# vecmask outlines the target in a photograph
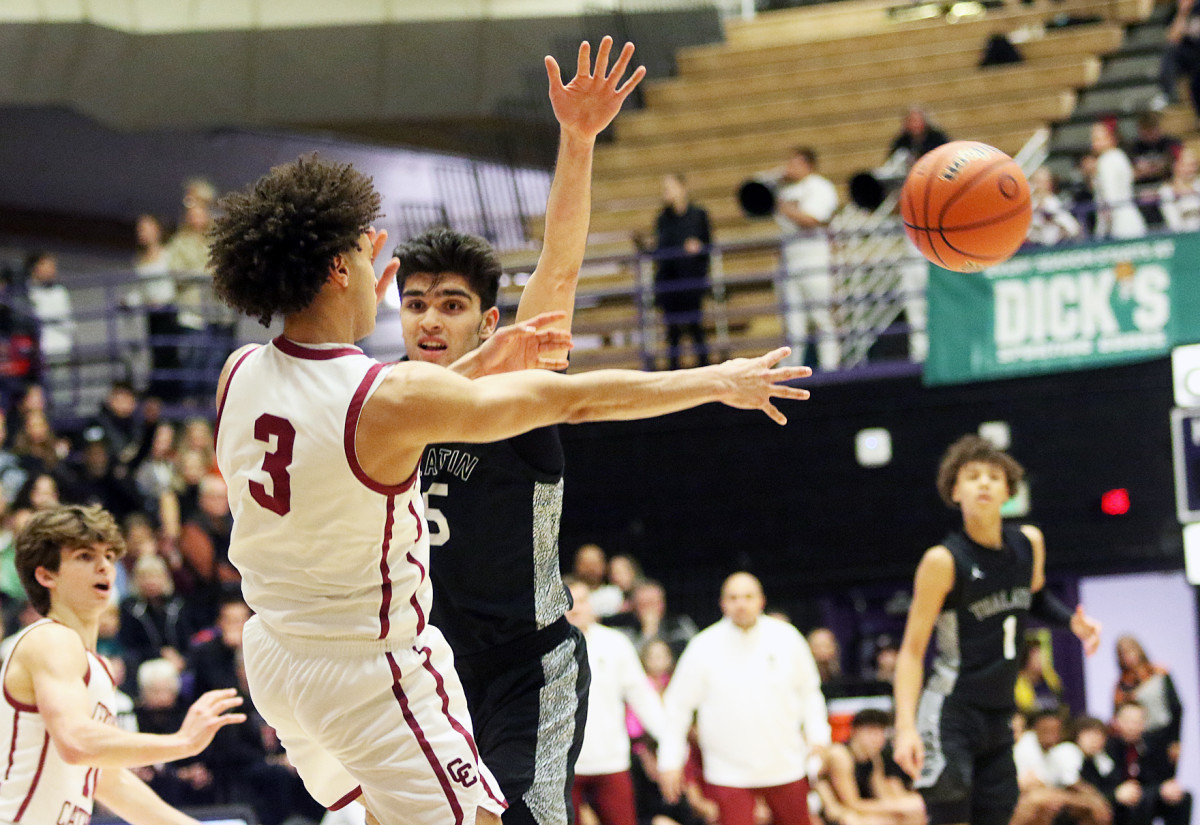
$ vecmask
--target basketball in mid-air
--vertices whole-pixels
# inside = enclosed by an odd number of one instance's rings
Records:
[[[900,210],[907,235],[926,258],[944,269],[962,272],[975,272],[1011,258],[1025,240],[1032,215],[1029,185],[1019,165],[1005,153],[984,143],[954,140],[923,155],[912,167],[901,192]]]

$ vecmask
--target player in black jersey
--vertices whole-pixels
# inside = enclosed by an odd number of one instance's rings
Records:
[[[1026,618],[1030,614],[1049,623],[1072,629],[1089,655],[1098,649],[1100,626],[1079,607],[1073,612],[1044,590],[1044,537],[1035,526],[1004,526],[1000,510],[1023,476],[1022,466],[979,436],[967,435],[955,442],[943,457],[936,480],[939,493],[948,506],[962,510],[963,528],[950,534],[943,543],[927,550],[916,571],[913,600],[897,662],[894,693],[896,712],[895,759],[913,778],[925,801],[930,825],[1008,825],[1019,796],[1010,722],[1015,706],[1014,691]],[[936,626],[937,652],[925,691],[921,691],[925,651]]]
[[[549,427],[498,443],[432,445],[420,464],[429,527],[434,595],[431,621],[449,640],[466,694],[481,757],[495,775],[510,805],[503,817],[504,825],[562,825],[570,820],[574,762],[581,744],[590,674],[582,635],[563,618],[570,602],[559,571],[558,534],[562,492],[563,454],[556,427]],[[536,268],[524,288],[517,313],[518,324],[547,311],[565,314],[556,325],[569,330],[578,273],[584,257],[590,213],[593,144],[646,72],[640,67],[621,85],[634,49],[627,43],[608,72],[612,39],[605,37],[599,45],[593,72],[589,43],[580,45],[576,78],[564,86],[554,59],[546,58],[552,106],[562,129],[556,168],[547,205],[544,246]],[[417,237],[397,250],[406,349],[410,358],[442,364],[473,378],[488,372],[478,345],[492,335],[500,319],[496,301],[501,267],[493,251],[484,241],[444,229]]]

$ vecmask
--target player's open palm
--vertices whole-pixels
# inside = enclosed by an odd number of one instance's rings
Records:
[[[211,742],[218,730],[226,725],[242,723],[247,719],[245,714],[228,712],[244,703],[242,697],[238,695],[235,688],[208,691],[200,696],[190,707],[178,734],[187,741],[194,755],[204,750]]]
[[[733,359],[715,367],[722,372],[727,383],[726,391],[721,400],[727,405],[741,409],[760,409],[777,423],[786,425],[786,418],[774,404],[775,399],[805,400],[811,393],[801,388],[788,386],[782,382],[810,376],[813,372],[807,367],[790,367],[776,368],[776,364],[791,353],[789,348],[782,347],[754,359]]]
[[[591,44],[585,40],[580,46],[576,76],[567,84],[563,84],[559,66],[553,57],[547,55],[545,62],[549,83],[549,94],[555,116],[563,130],[579,137],[591,140],[607,127],[619,111],[624,101],[645,76],[646,68],[640,65],[625,82],[618,86],[628,68],[634,52],[634,44],[626,43],[610,72],[608,66],[613,39],[606,35],[598,47],[594,71],[591,62]]]
[[[479,349],[480,375],[490,375],[527,369],[565,370],[569,364],[561,354],[571,347],[571,333],[567,330],[547,326],[565,318],[566,312],[556,311],[539,314],[523,322],[499,328]]]

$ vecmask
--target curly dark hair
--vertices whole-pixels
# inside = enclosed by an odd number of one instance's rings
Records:
[[[952,495],[959,471],[965,465],[972,462],[982,462],[999,467],[1005,474],[1010,495],[1015,494],[1019,483],[1024,477],[1025,470],[1018,462],[1005,452],[997,448],[989,441],[977,435],[964,435],[954,442],[944,454],[939,467],[936,486],[942,500],[951,508],[958,509],[958,504],[953,501]]]
[[[462,276],[472,290],[480,297],[481,308],[485,311],[496,305],[502,266],[492,246],[483,238],[445,228],[433,228],[396,247],[394,255],[400,262],[400,268],[396,277],[397,288],[402,296],[406,279],[415,273],[441,274],[452,273]]]
[[[210,264],[214,273],[214,288],[220,300],[267,326],[275,315],[285,316],[309,307],[328,278],[332,258],[355,247],[359,238],[381,214],[381,198],[369,178],[346,163],[327,162],[309,154],[275,168],[246,189],[226,195],[218,205],[223,214],[215,220],[210,233]]]

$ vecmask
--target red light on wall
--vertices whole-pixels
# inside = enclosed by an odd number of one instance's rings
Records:
[[[1117,488],[1107,491],[1102,495],[1100,504],[1101,510],[1105,515],[1114,516],[1122,516],[1128,514],[1130,507],[1130,498],[1127,488]]]

